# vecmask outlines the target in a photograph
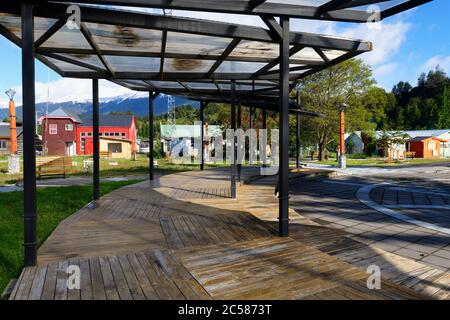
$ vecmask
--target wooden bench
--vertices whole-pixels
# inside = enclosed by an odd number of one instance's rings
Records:
[[[67,174],[71,173],[75,173],[77,171],[72,164],[72,157],[45,157],[43,158],[38,158],[36,161],[36,175],[40,178],[44,176],[62,175],[65,179]]]
[[[315,160],[314,159],[315,157],[318,161],[319,159],[319,152],[317,151],[311,151],[310,154],[311,161]],[[324,151],[324,159],[327,160],[329,159],[329,155],[327,151]]]
[[[413,152],[409,151],[407,152],[405,152],[405,158],[412,158],[410,159],[414,160],[416,153],[417,152]]]

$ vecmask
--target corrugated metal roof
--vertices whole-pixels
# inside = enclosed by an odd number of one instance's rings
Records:
[[[166,125],[161,125],[161,137],[166,138],[182,138],[189,137],[193,138],[200,137],[200,125],[176,125],[174,130],[172,133],[172,126]],[[223,133],[221,127],[216,125],[208,125],[208,133],[210,136],[219,134]]]
[[[131,127],[133,116],[131,115],[100,115],[100,122],[99,122],[101,127],[127,127],[127,128]],[[82,123],[79,125],[82,127],[90,127],[93,125],[92,121],[92,117],[88,115],[82,115],[81,117]]]
[[[0,137],[9,138],[10,136],[10,128],[9,124],[7,125],[0,125]],[[17,127],[17,136],[19,136],[22,132],[22,127]]]
[[[78,113],[75,111],[60,107],[60,108],[57,109],[48,114],[48,117],[67,117],[72,118],[77,122],[81,123],[82,121]]]

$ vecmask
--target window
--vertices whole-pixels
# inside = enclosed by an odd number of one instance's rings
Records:
[[[436,150],[436,142],[434,141],[430,142],[428,144],[428,149],[431,150]]]
[[[89,137],[93,136],[92,135],[92,132],[88,132],[87,135]]]
[[[122,137],[125,137],[127,135],[123,132],[121,133]]]
[[[73,124],[66,124],[65,126],[65,130],[68,131],[73,131]]]
[[[117,131],[115,134],[114,132],[114,136],[119,136],[119,133]]]
[[[107,132],[106,131],[105,136],[110,136],[110,134],[111,133]]]
[[[120,143],[108,143],[108,151],[112,153],[122,153],[122,144]]]
[[[86,133],[84,132],[82,132],[81,135],[81,137],[85,137]]]
[[[7,142],[3,140],[0,140],[0,150],[5,149],[7,149]]]
[[[57,133],[57,124],[50,124],[49,127],[49,134],[52,135],[56,135]]]

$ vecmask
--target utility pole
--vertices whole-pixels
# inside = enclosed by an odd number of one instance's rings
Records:
[[[345,114],[344,109],[348,106],[345,104],[341,104],[340,107],[340,147],[339,162],[339,166],[341,169],[345,169],[346,167],[345,145]]]

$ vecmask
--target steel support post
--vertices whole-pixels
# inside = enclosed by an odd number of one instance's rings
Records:
[[[24,250],[25,266],[35,266],[37,262],[37,212],[36,189],[36,155],[35,146],[36,124],[35,101],[35,60],[33,3],[23,2],[21,7],[22,23],[21,29],[22,35],[22,77],[23,99],[23,174],[24,180],[23,185],[24,189],[23,193],[24,199]]]
[[[201,157],[200,162],[201,160],[200,169],[200,170],[204,170],[204,159],[205,161],[204,154],[205,149],[204,146],[204,127],[205,129],[204,122],[204,112],[205,104],[202,100],[200,103],[200,118],[201,126],[200,130],[201,148]]]
[[[301,132],[301,116],[300,111],[296,116],[296,168],[298,169],[300,168],[301,148],[301,136],[300,138]],[[299,91],[297,91],[297,104],[300,106],[300,98]],[[299,107],[299,112],[300,110],[301,108]]]
[[[236,137],[233,131],[233,137],[231,143],[231,148],[233,148],[233,153],[232,151],[233,156],[231,158],[231,196],[234,200],[236,197],[236,168],[237,170],[236,161],[237,156],[236,143]],[[235,80],[232,80],[231,85],[231,105],[230,103],[231,111],[231,128],[234,132],[236,129],[236,87]]]
[[[149,94],[149,179],[150,181],[154,180],[154,101],[155,95],[152,91]]]
[[[263,108],[262,113],[262,128],[263,130],[267,130],[267,112],[266,108]],[[263,167],[266,167],[267,165],[266,161],[267,159],[267,154],[265,158],[264,156]],[[266,150],[263,151],[266,152]],[[267,136],[268,138],[268,135]]]
[[[100,180],[99,176],[100,170],[100,158],[99,119],[99,79],[92,79],[92,89],[93,111],[93,200],[100,200]]]
[[[238,129],[242,129],[242,102],[239,100],[237,108],[237,127]],[[242,164],[238,162],[237,166],[237,179],[240,183],[241,181]],[[245,147],[245,142],[244,145]],[[237,159],[237,156],[236,157]]]
[[[279,235],[286,238],[289,234],[289,186],[288,182],[289,174],[289,51],[290,47],[289,42],[289,18],[285,17],[280,17],[280,23],[282,30],[282,38],[280,44],[280,77],[279,81],[280,85],[280,131],[279,140],[280,150],[279,154],[280,158],[279,165],[280,165],[279,172]]]

